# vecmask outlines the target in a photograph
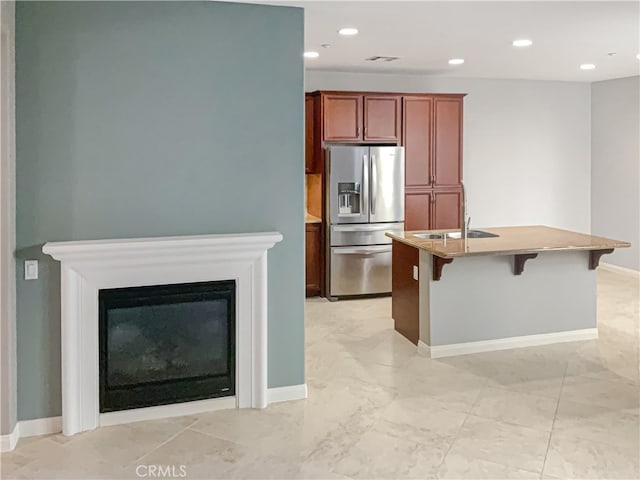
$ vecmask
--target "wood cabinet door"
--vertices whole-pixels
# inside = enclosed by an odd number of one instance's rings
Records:
[[[461,180],[462,140],[462,98],[440,98],[436,97],[434,101],[434,146],[433,173],[436,186],[458,186]]]
[[[327,142],[360,142],[362,139],[363,95],[350,95],[342,94],[338,95],[328,94],[323,96],[323,126],[324,136],[323,140]]]
[[[419,264],[419,253],[418,249],[394,240],[392,244],[392,317],[394,321],[394,328],[413,343],[417,345],[419,338],[419,281],[414,278],[413,271]]]
[[[321,224],[318,223],[314,224],[306,224],[305,233],[305,260],[306,296],[317,296],[321,294],[322,265],[321,258]]]
[[[424,230],[429,230],[431,227],[431,212],[432,196],[431,192],[409,192],[405,194],[405,231]]]
[[[433,206],[432,229],[456,229],[460,228],[460,209],[461,193],[458,189],[457,191],[434,192],[433,197]]]
[[[314,108],[313,110],[314,105],[313,98],[309,95],[305,95],[305,173],[315,173],[316,162],[314,156]]]
[[[432,182],[432,171],[431,166],[432,146],[431,137],[433,106],[433,99],[429,97],[416,97],[403,97],[403,129],[402,144],[405,149],[405,187],[420,186],[430,186]]]
[[[396,143],[400,140],[401,132],[401,102],[402,98],[399,96],[370,96],[368,95],[364,97],[364,141]]]

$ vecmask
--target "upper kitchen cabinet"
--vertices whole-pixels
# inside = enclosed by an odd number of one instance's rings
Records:
[[[432,182],[435,186],[454,187],[460,184],[462,173],[462,121],[463,101],[461,97],[434,97],[434,128],[433,139],[434,143],[432,169],[433,167],[433,177]]]
[[[401,136],[401,106],[402,98],[399,96],[374,96],[366,95],[363,97],[364,105],[364,133],[363,140],[366,142],[382,142],[397,143]]]
[[[433,112],[433,98],[425,96],[404,96],[403,101],[403,129],[402,144],[405,149],[405,186],[409,188],[422,186],[427,187],[432,185],[432,145],[431,136]]]
[[[358,142],[362,141],[363,107],[363,95],[335,94],[322,95],[323,111],[323,139],[327,142]]]
[[[410,189],[414,187],[429,188],[441,187],[450,188],[458,186],[461,180],[462,154],[462,117],[463,95],[416,95],[403,97],[403,129],[402,144],[405,148],[406,174],[406,187]]]
[[[314,102],[313,97],[307,94],[305,97],[305,173],[316,173],[316,164],[314,150],[315,150],[314,139]]]
[[[374,94],[368,95],[348,93],[322,93],[322,109],[323,141],[339,143],[398,143],[401,135],[401,105],[402,97],[396,95]]]

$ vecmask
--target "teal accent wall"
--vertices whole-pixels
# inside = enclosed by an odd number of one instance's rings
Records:
[[[44,242],[112,238],[270,231],[280,231],[285,239],[269,251],[269,387],[304,384],[304,293],[303,10],[296,8],[212,2],[16,2],[17,261],[18,418],[22,420],[60,415],[60,265],[40,252]],[[23,259],[40,259],[40,279],[29,282],[23,279]]]

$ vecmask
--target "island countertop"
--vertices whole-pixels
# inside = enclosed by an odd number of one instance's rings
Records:
[[[463,240],[448,238],[445,245],[442,239],[423,239],[413,235],[417,233],[438,233],[456,231],[450,229],[446,230],[387,232],[386,236],[403,243],[428,252],[442,258],[454,258],[466,256],[485,255],[506,255],[552,251],[581,250],[601,250],[625,247],[629,247],[631,243],[612,239],[584,234],[546,226],[524,226],[481,228],[481,230],[496,234],[498,237],[482,238],[468,238],[466,250]]]

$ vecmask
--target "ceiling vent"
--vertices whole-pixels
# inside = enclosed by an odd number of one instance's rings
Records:
[[[365,61],[368,61],[373,62],[378,61],[391,62],[399,59],[399,57],[391,56],[374,56],[366,58],[365,57]]]

